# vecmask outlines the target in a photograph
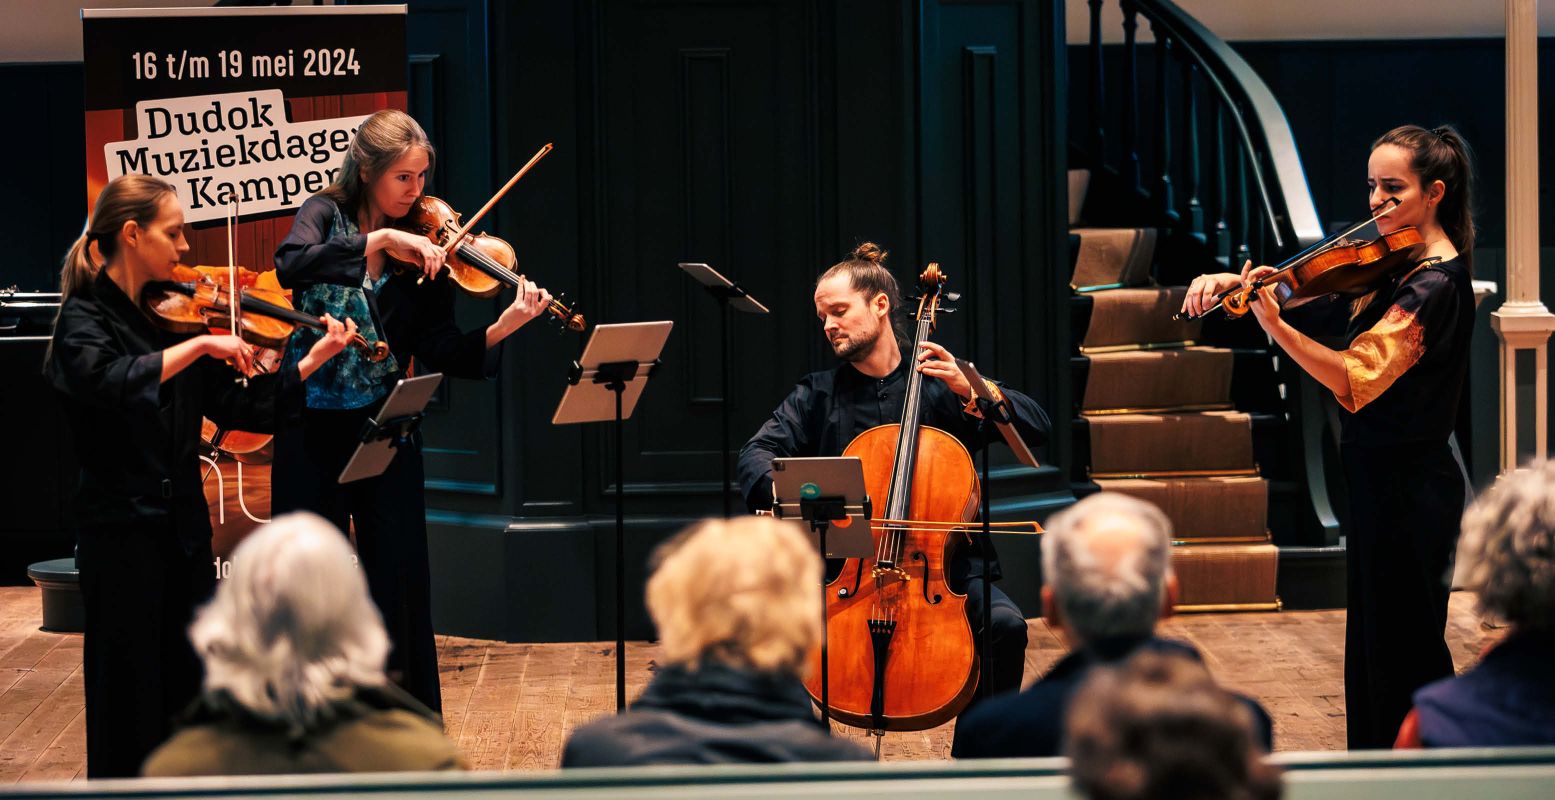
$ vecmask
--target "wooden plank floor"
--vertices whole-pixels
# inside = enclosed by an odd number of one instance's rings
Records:
[[[557,765],[563,741],[572,729],[614,708],[613,644],[514,644],[453,637],[439,637],[446,728],[474,768],[486,770],[544,770]],[[1344,747],[1345,718],[1342,687],[1343,611],[1187,615],[1166,621],[1163,633],[1195,644],[1219,680],[1262,701],[1275,720],[1277,750],[1332,750]],[[35,587],[0,587],[0,782],[82,779],[84,772],[84,728],[80,636],[38,632],[39,598]],[[1453,596],[1447,637],[1460,672],[1474,664],[1483,648],[1501,634],[1481,626],[1470,596]],[[889,760],[944,759],[949,753],[953,722],[935,730],[884,736],[882,755]],[[1044,672],[1065,652],[1062,644],[1041,619],[1031,621],[1026,673],[1028,682]],[[654,644],[628,643],[628,694],[634,697],[648,680],[659,652]],[[868,738],[841,728],[842,735]]]

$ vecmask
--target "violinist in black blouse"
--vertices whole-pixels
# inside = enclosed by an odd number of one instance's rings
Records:
[[[1465,382],[1474,313],[1470,268],[1474,238],[1472,157],[1469,147],[1454,128],[1406,125],[1389,131],[1373,143],[1368,164],[1369,203],[1375,213],[1394,201],[1398,208],[1377,222],[1380,235],[1414,225],[1425,241],[1424,257],[1352,304],[1347,349],[1338,352],[1301,333],[1284,319],[1272,285],[1260,289],[1250,309],[1276,344],[1335,397],[1342,409],[1341,451],[1348,484],[1351,519],[1347,547],[1348,592],[1345,679],[1349,747],[1390,748],[1420,686],[1453,674],[1453,663],[1444,639],[1451,564],[1466,494],[1461,471],[1448,446]],[[1217,293],[1271,273],[1271,268],[1247,266],[1241,275],[1226,273],[1199,276],[1190,286],[1183,309],[1194,314],[1211,306]]]
[[[355,326],[328,319],[328,330],[294,366],[241,383],[229,363],[247,372],[253,349],[234,335],[175,335],[155,326],[138,302],[146,282],[167,279],[186,251],[183,211],[171,184],[143,175],[127,175],[111,181],[100,193],[85,231],[65,257],[61,278],[63,300],[44,370],[65,404],[81,469],[74,506],[78,540],[77,561],[85,611],[84,656],[88,776],[136,776],[146,755],[171,733],[171,721],[201,690],[201,668],[185,633],[195,610],[214,590],[212,532],[198,458],[202,415],[227,428],[272,432],[287,405],[300,405],[302,381],[347,345]]]
[[[838,456],[857,435],[875,426],[902,422],[908,371],[914,369],[935,380],[924,381],[920,423],[947,431],[972,452],[1001,437],[994,426],[981,427],[970,384],[956,367],[953,356],[938,343],[926,342],[921,353],[905,353],[894,323],[902,304],[897,282],[883,263],[887,254],[875,244],[865,242],[819,278],[814,292],[815,310],[829,344],[843,363],[831,370],[807,374],[740,451],[736,472],[749,510],[769,509],[772,503],[772,460],[778,457]],[[974,634],[980,636],[984,590],[990,591],[993,622],[990,638],[995,657],[991,691],[1018,690],[1023,672],[1027,630],[1022,610],[998,588],[982,583],[982,559],[990,558],[993,578],[1000,577],[993,546],[974,537],[968,546],[958,547],[946,571],[952,589],[966,594],[966,606]],[[1045,443],[1050,429],[1048,416],[1035,401],[1018,391],[998,385],[1021,437],[1032,447]]]

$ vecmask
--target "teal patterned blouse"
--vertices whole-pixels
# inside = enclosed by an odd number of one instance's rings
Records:
[[[376,402],[386,395],[390,384],[400,370],[392,353],[381,362],[370,362],[358,348],[348,348],[318,368],[304,384],[306,406],[313,409],[342,410],[360,408]],[[361,286],[350,286],[327,283],[314,284],[294,292],[293,303],[299,310],[314,316],[330,315],[339,320],[355,319],[360,334],[371,344],[381,339],[368,304],[367,291],[377,291],[389,279],[387,272],[374,282],[364,269]],[[320,332],[300,327],[289,341],[285,356],[286,365],[295,365],[322,336]],[[359,235],[358,226],[336,207],[332,224],[325,239],[352,237]]]

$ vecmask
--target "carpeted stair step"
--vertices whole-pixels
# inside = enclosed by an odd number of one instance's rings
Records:
[[[1104,288],[1116,288],[1148,284],[1158,233],[1155,228],[1078,228],[1071,231],[1071,236],[1080,238],[1078,254],[1073,257],[1074,266],[1070,283],[1071,287],[1079,291],[1089,291]]]
[[[1267,533],[1268,484],[1264,479],[1257,477],[1212,477],[1208,478],[1100,479],[1094,482],[1104,491],[1119,492],[1148,501],[1159,507],[1173,523],[1174,538],[1181,540],[1222,539],[1266,539]]]
[[[1182,477],[1256,473],[1252,444],[1250,415],[1235,411],[1172,414],[1129,414],[1088,417],[1089,464],[1092,477]]]
[[[1081,405],[1083,413],[1131,411],[1205,410],[1230,407],[1231,380],[1235,358],[1232,350],[1212,347],[1190,347],[1171,350],[1106,352],[1088,356],[1089,362]]]
[[[1154,287],[1101,290],[1087,294],[1091,307],[1085,332],[1080,341],[1081,353],[1091,353],[1099,350],[1140,349],[1149,345],[1178,345],[1198,339],[1201,328],[1201,322],[1172,320],[1172,315],[1180,309],[1187,287]]]
[[[1172,563],[1179,585],[1177,609],[1181,611],[1240,610],[1271,610],[1277,608],[1276,580],[1279,554],[1278,548],[1271,544],[1195,544],[1174,546],[1172,553]]]

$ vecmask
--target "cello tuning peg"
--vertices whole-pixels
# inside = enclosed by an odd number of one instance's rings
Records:
[[[945,292],[943,295],[944,299],[949,302],[957,302],[961,297],[960,293],[956,292]]]

